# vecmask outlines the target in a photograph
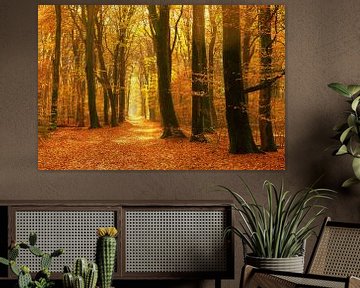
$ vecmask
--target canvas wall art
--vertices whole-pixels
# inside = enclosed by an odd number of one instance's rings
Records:
[[[280,5],[38,5],[38,170],[285,170],[285,7]]]

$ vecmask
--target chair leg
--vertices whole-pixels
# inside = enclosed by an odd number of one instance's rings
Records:
[[[240,284],[239,288],[244,288],[248,287],[252,275],[255,268],[249,265],[244,265],[244,268],[243,266],[241,275]]]

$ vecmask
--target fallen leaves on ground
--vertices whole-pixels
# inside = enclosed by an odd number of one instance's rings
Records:
[[[285,152],[283,148],[276,152],[271,152],[263,154],[228,154],[228,146],[227,133],[225,129],[220,129],[216,133],[206,135],[210,143],[203,143],[189,142],[189,139],[160,139],[161,131],[159,124],[147,121],[129,123],[125,122],[117,127],[111,128],[106,127],[97,129],[77,128],[59,128],[48,137],[39,141],[38,150],[38,169],[43,170],[281,170],[285,169]],[[182,130],[189,136],[189,129]]]

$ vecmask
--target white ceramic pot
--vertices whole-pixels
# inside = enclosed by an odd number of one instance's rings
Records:
[[[298,256],[286,258],[271,258],[255,257],[250,255],[246,255],[245,259],[245,263],[252,266],[264,269],[266,269],[278,271],[282,271],[302,273],[304,272],[304,256]]]

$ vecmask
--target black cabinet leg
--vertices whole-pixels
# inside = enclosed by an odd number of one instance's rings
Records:
[[[221,279],[220,278],[216,278],[215,281],[215,288],[221,288]]]

